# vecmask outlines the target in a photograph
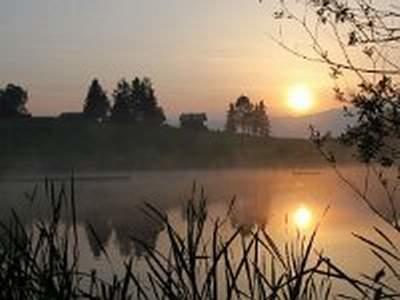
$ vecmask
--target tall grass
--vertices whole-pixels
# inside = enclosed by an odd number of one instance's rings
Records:
[[[195,186],[185,206],[184,214],[185,222],[184,230],[177,228],[166,214],[149,204],[143,212],[164,225],[168,249],[164,252],[148,245],[144,241],[132,236],[132,240],[143,247],[145,267],[141,272],[135,269],[135,257],[130,258],[124,265],[124,274],[113,274],[111,281],[105,281],[95,271],[85,272],[80,269],[80,248],[74,182],[71,178],[69,185],[57,185],[49,180],[45,182],[45,197],[50,207],[50,216],[35,220],[32,226],[26,226],[14,211],[9,221],[0,224],[0,299],[194,299],[329,299],[335,296],[356,299],[385,299],[399,297],[395,290],[387,286],[382,279],[385,274],[380,273],[358,279],[352,278],[315,248],[318,225],[308,237],[299,235],[293,242],[278,246],[263,224],[256,224],[250,229],[239,226],[234,229],[230,228],[229,217],[235,201],[228,208],[225,216],[215,219],[210,216],[207,209],[207,199],[203,191],[198,192]],[[398,259],[395,246],[384,240],[393,249],[389,250],[370,240],[364,240],[381,256],[392,254],[392,259]],[[335,289],[338,283],[349,288],[350,295],[346,295]],[[105,258],[112,263],[106,250],[99,241],[99,246]],[[67,215],[67,222],[62,221],[61,215]],[[93,235],[97,237],[94,229],[89,225]],[[37,195],[31,197],[32,203]],[[377,231],[384,238],[384,233]],[[387,267],[393,266],[388,262]],[[394,269],[393,274],[398,275]]]

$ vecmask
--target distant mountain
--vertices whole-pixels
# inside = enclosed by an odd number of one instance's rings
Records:
[[[333,109],[330,110],[310,115],[295,117],[281,117],[271,118],[271,132],[273,136],[282,137],[295,137],[306,138],[310,136],[310,125],[314,126],[318,130],[323,133],[330,131],[333,136],[338,136],[345,130],[348,125],[352,125],[355,121],[355,117],[348,117],[344,116],[344,111],[341,109]]]

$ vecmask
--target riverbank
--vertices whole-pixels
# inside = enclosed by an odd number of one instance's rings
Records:
[[[149,127],[134,125],[103,124],[89,123],[57,123],[51,122],[33,123],[21,122],[19,123],[0,123],[0,170],[41,171],[56,171],[143,170],[233,168],[286,167],[298,168],[319,166],[326,164],[310,141],[305,139],[281,138],[262,138],[247,136],[232,135],[216,131],[196,131],[184,130],[168,126],[160,127]],[[350,151],[333,140],[329,144],[329,148],[338,156],[340,161],[347,163],[352,161]]]

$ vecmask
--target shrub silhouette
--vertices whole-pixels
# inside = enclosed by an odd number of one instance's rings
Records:
[[[30,117],[30,114],[26,108],[26,104],[28,100],[28,92],[23,88],[17,85],[12,84],[8,84],[5,89],[0,89],[0,118],[13,118]]]

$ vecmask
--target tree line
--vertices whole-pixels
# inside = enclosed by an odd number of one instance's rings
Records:
[[[156,125],[160,125],[164,123],[166,119],[163,109],[159,106],[157,98],[150,79],[146,77],[142,79],[136,77],[131,83],[124,79],[118,82],[116,87],[112,93],[113,105],[111,105],[111,101],[97,79],[93,79],[84,102],[83,114],[89,118],[100,120],[109,118],[113,121],[122,122],[132,122],[137,123],[141,122],[150,123]]]
[[[99,121],[110,120],[118,122],[149,123],[160,125],[164,123],[166,119],[163,109],[159,104],[151,80],[145,77],[141,79],[137,77],[130,82],[124,79],[120,79],[110,98],[98,79],[93,79],[90,85],[85,99],[84,99],[82,115],[86,118]],[[0,89],[0,119],[11,119],[32,117],[26,106],[28,100],[28,94],[27,90],[20,86],[13,84],[8,84],[4,89]]]
[[[106,120],[111,122],[128,123],[142,123],[159,126],[163,124],[166,120],[163,108],[159,105],[154,88],[150,79],[146,77],[142,78],[136,77],[130,82],[123,78],[118,82],[110,97],[102,86],[98,79],[93,79],[89,87],[85,98],[83,102],[83,107],[82,116],[87,119],[102,122]],[[246,96],[242,95],[234,103],[230,103],[226,118],[225,131],[229,133],[235,133],[253,135],[265,137],[270,135],[270,123],[264,102],[252,103],[250,99]],[[28,99],[28,92],[22,87],[12,84],[8,84],[5,89],[0,89],[0,119],[11,118],[27,118],[32,116],[26,107]],[[206,128],[204,124],[207,120],[206,114],[188,114],[186,115],[201,116],[201,118],[189,118],[184,123],[196,122],[202,121],[201,127],[196,123],[195,126],[184,126],[187,128]]]

